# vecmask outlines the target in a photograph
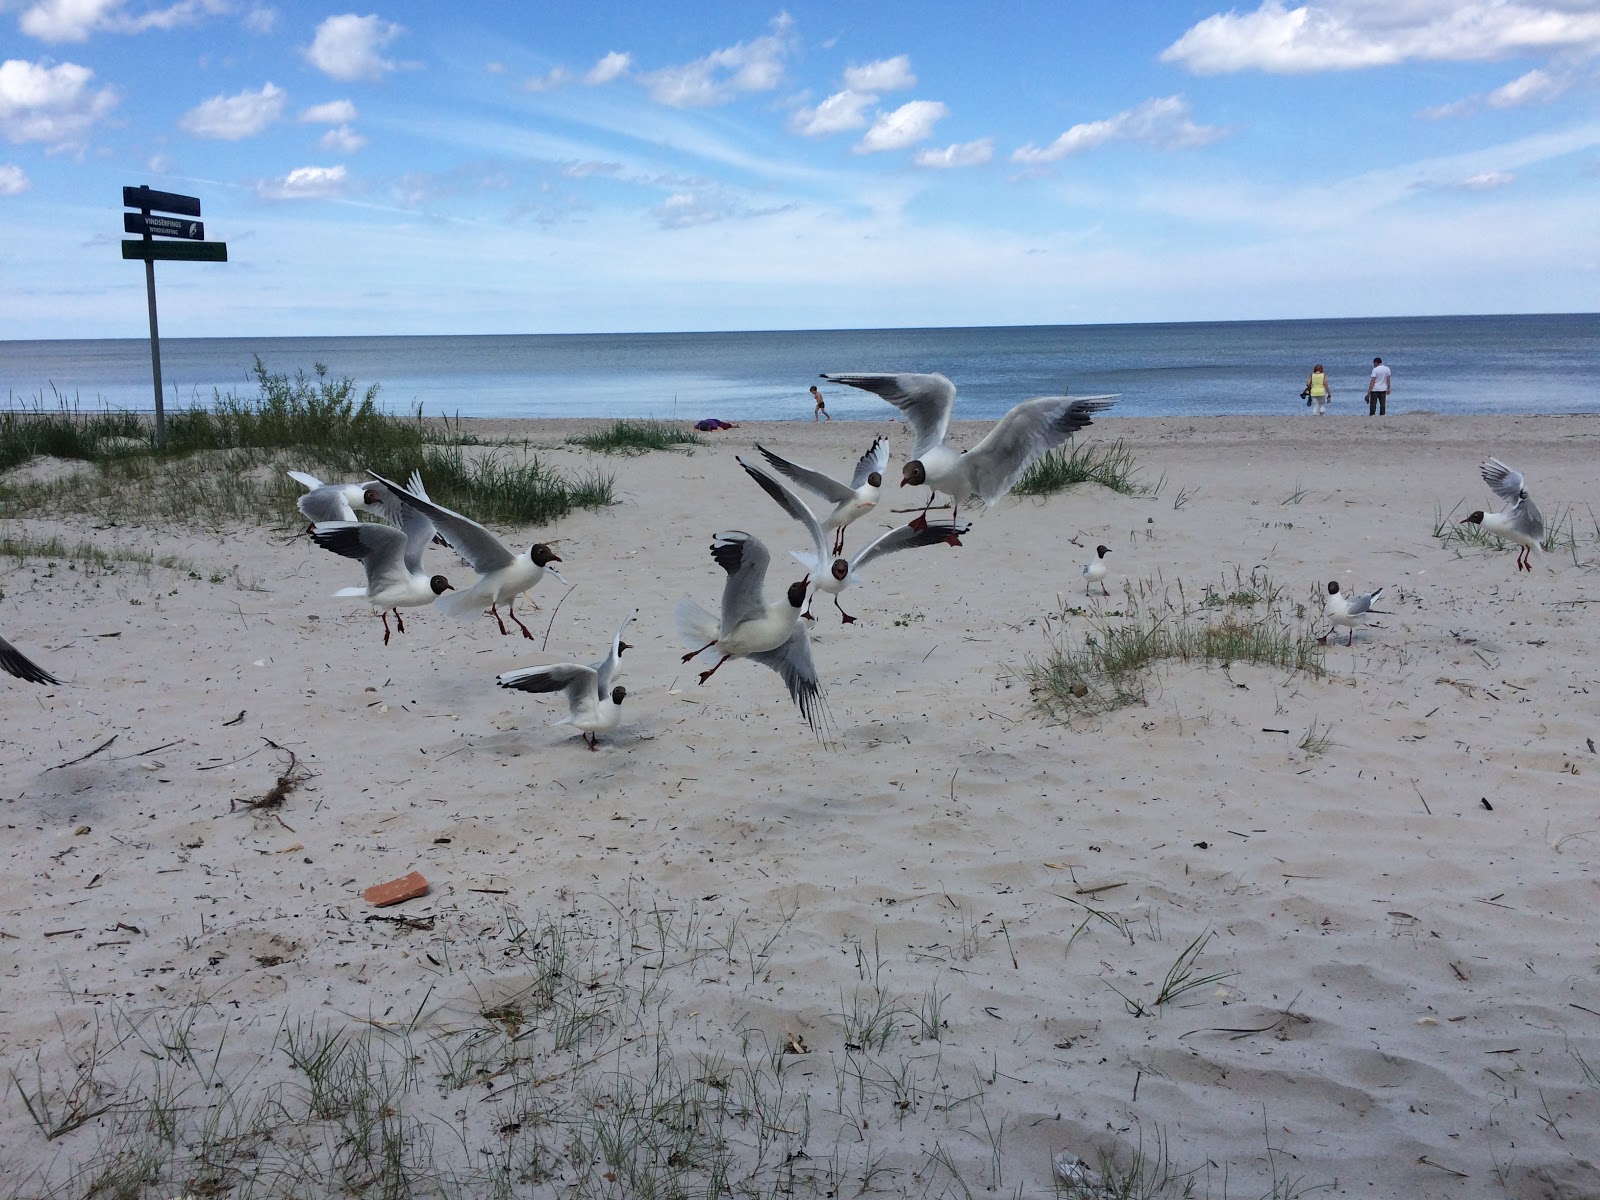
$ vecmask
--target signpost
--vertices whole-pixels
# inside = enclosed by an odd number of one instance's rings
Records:
[[[155,260],[227,262],[226,243],[204,241],[204,227],[200,221],[201,207],[199,198],[154,190],[144,185],[123,188],[123,205],[139,212],[124,212],[124,232],[143,235],[139,240],[122,240],[122,256],[125,260],[142,259],[145,263],[156,420],[156,445],[163,449],[166,444],[166,437],[154,271]],[[172,237],[186,240],[158,243],[154,237]],[[152,215],[153,211],[174,214],[178,217]]]

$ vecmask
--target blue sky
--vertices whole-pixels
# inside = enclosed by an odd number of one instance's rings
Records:
[[[208,236],[229,243],[230,263],[157,265],[165,336],[573,332],[1083,323],[1600,309],[1600,0],[1325,0],[1304,6],[1164,2],[863,3],[618,5],[384,3],[375,9],[234,0],[0,0],[0,339],[144,335],[143,269],[119,258],[121,186],[139,184],[201,196]]]

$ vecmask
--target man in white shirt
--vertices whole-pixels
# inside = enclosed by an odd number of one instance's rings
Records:
[[[1375,357],[1366,397],[1369,407],[1369,415],[1386,415],[1386,404],[1391,385],[1391,369],[1383,364],[1381,357]]]

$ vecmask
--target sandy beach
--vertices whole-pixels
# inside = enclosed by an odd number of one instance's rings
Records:
[[[609,422],[467,422],[482,435],[526,438],[556,471],[615,473],[619,504],[504,537],[553,544],[572,589],[541,583],[525,616],[537,642],[419,608],[386,648],[376,616],[331,594],[361,580],[355,564],[290,535],[292,511],[223,531],[29,519],[4,522],[8,534],[141,550],[181,566],[0,560],[0,633],[63,682],[45,687],[0,676],[0,814],[7,844],[0,888],[0,1196],[85,1196],[100,1178],[151,1180],[148,1196],[493,1195],[711,1195],[1050,1196],[1065,1186],[1056,1159],[1168,1174],[1164,1195],[1571,1198],[1600,1196],[1600,495],[1600,418],[1389,416],[1097,420],[1085,441],[1124,440],[1154,495],[1127,496],[1093,485],[973,511],[965,543],[885,557],[845,597],[854,626],[819,597],[811,642],[827,703],[825,737],[813,736],[772,670],[735,660],[702,687],[672,628],[680,597],[716,609],[725,577],[707,553],[713,530],[746,529],[773,549],[769,596],[799,576],[803,533],[736,466],[755,444],[843,476],[877,433],[892,437],[891,486],[911,441],[887,409],[883,422],[750,422],[686,451],[606,458],[564,441]],[[1279,587],[1289,618],[1319,631],[1327,582],[1383,591],[1381,615],[1318,652],[1324,676],[1253,665],[1157,664],[1138,704],[1053,722],[1037,706],[1026,672],[1058,647],[1077,647],[1141,598],[1252,620],[1250,584]],[[622,727],[588,751],[555,700],[496,689],[495,675],[522,666],[597,659],[633,607]],[[1514,553],[1435,537],[1435,517],[1500,507],[1477,474],[1488,454],[1514,465],[1568,542],[1519,575]],[[847,548],[901,521],[925,493],[892,487]],[[318,1080],[307,1046],[360,1062],[367,1088]],[[427,895],[375,909],[363,890],[417,871]],[[1087,594],[1079,570],[1100,542],[1110,547],[1109,597]],[[952,440],[970,448],[984,428],[957,422]],[[385,1191],[406,1170],[427,1187]],[[466,571],[441,548],[432,569]]]

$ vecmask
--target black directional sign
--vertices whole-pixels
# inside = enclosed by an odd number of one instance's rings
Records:
[[[123,259],[154,261],[204,261],[227,262],[227,245],[222,242],[193,242],[185,241],[163,242],[124,239],[121,244]]]
[[[124,232],[131,234],[181,238],[196,240],[204,240],[204,223],[198,220],[128,212],[124,212]]]
[[[125,207],[179,214],[198,218],[201,214],[200,200],[196,197],[154,190],[144,185],[138,187],[123,187],[123,203]]]

